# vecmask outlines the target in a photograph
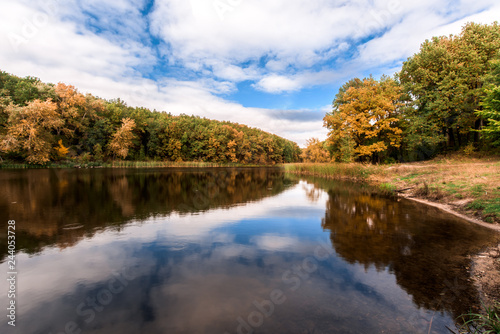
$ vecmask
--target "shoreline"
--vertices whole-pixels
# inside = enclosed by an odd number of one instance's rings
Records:
[[[138,169],[142,168],[146,169],[151,168],[197,168],[201,169],[210,168],[282,168],[284,164],[266,165],[244,164],[239,164],[235,163],[233,164],[197,162],[153,162],[131,161],[121,161],[123,162],[100,163],[62,164],[36,165],[22,164],[0,164],[0,170],[6,170],[43,169],[115,169],[119,168],[134,169]]]
[[[500,224],[490,223],[484,221],[467,215],[460,212],[454,209],[452,205],[448,204],[441,203],[422,198],[415,197],[411,195],[397,194],[398,197],[404,198],[413,201],[431,206],[439,209],[447,213],[451,214],[469,222],[475,224],[500,232]]]
[[[476,254],[470,254],[471,265],[468,270],[470,278],[474,283],[479,294],[479,299],[484,307],[491,307],[500,301],[500,224],[488,223],[479,219],[465,215],[457,211],[449,204],[445,204],[415,197],[408,195],[398,194],[399,197],[440,209],[445,212],[460,218],[470,223],[487,228],[494,231],[498,232],[499,239],[496,246],[491,246]]]
[[[476,254],[470,254],[469,257],[471,261],[469,269],[467,268],[470,278],[476,287],[478,292],[480,301],[484,307],[491,307],[500,301],[500,224],[493,222],[487,222],[474,216],[474,211],[469,210],[465,213],[458,210],[467,208],[467,201],[463,201],[459,204],[455,201],[451,201],[449,197],[430,199],[428,194],[418,193],[416,185],[405,182],[395,182],[395,176],[388,177],[384,174],[384,170],[377,166],[377,170],[367,177],[361,174],[347,175],[340,173],[320,173],[310,170],[290,170],[286,172],[297,175],[321,177],[330,179],[360,182],[370,185],[377,189],[382,193],[393,195],[398,198],[402,198],[433,207],[464,220],[466,222],[487,228],[498,233],[498,240],[496,245],[487,248]],[[395,186],[389,187],[386,185],[395,183]],[[478,214],[479,217],[484,217],[482,214]],[[387,167],[390,169],[395,167]]]

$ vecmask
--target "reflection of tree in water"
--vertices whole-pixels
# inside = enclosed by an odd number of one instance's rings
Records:
[[[327,203],[327,209],[323,223],[323,227],[332,231],[331,238],[336,250],[350,263],[360,263],[366,266],[375,265],[379,270],[387,267],[390,263],[391,256],[402,251],[407,252],[412,240],[409,234],[399,230],[395,217],[399,209],[397,202],[389,201],[366,194],[360,194],[356,196],[347,196],[337,193],[329,193],[329,199]]]
[[[305,192],[307,197],[312,203],[316,203],[320,199],[322,194],[324,193],[323,190],[313,186],[311,186],[308,184],[304,184],[303,183],[302,188]]]
[[[469,280],[467,269],[470,265],[469,254],[479,251],[483,247],[494,241],[494,237],[488,230],[461,221],[436,209],[405,200],[398,201],[373,195],[368,191],[356,191],[355,187],[333,182],[316,185],[327,190],[329,196],[325,216],[322,223],[324,229],[330,230],[332,244],[338,254],[350,263],[358,263],[368,267],[373,265],[379,270],[387,268],[394,274],[399,285],[413,297],[413,301],[419,306],[438,311],[450,311],[456,316],[469,311],[470,306],[478,304],[475,288]]]
[[[121,225],[133,219],[141,220],[152,217],[165,216],[175,212],[182,214],[218,208],[225,208],[275,195],[283,191],[289,181],[279,169],[210,169],[205,171],[169,170],[102,169],[94,170],[50,170],[4,171],[0,174],[0,182],[2,189],[0,196],[0,225],[5,225],[9,219],[15,219],[17,230],[17,248],[31,253],[39,251],[43,246],[55,244],[59,247],[71,246],[85,236],[91,236],[98,230],[112,226],[119,229]],[[6,238],[0,240],[2,252],[6,250]],[[0,258],[5,258],[5,252]]]

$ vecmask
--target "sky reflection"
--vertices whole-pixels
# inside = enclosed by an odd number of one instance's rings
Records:
[[[454,228],[464,223],[442,215],[423,220],[420,206],[377,197],[344,185],[307,181],[290,182],[279,193],[235,205],[211,208],[195,212],[154,214],[144,219],[133,219],[116,229],[103,228],[68,247],[47,246],[35,254],[18,254],[19,284],[19,321],[14,333],[57,333],[81,330],[85,333],[231,333],[254,331],[258,333],[380,333],[385,332],[426,333],[433,318],[432,333],[446,333],[446,326],[454,327],[454,304],[428,305],[428,301],[439,298],[441,282],[426,281],[427,287],[419,286],[420,276],[413,280],[405,274],[413,272],[399,260],[399,254],[424,254],[423,259],[413,258],[412,266],[436,265],[440,272],[463,262],[446,256],[451,263],[436,264],[440,257],[432,257],[417,240],[427,237],[428,224]],[[459,233],[468,233],[473,242],[485,244],[491,240],[486,232],[464,228]],[[447,234],[432,230],[433,242],[451,245],[461,241],[461,237],[446,243]],[[6,296],[1,295],[0,305],[6,304]],[[424,302],[419,296],[423,293],[429,294]],[[0,264],[0,270],[6,270],[6,262]],[[6,326],[2,323],[0,330],[5,333]],[[346,193],[338,189],[352,189]]]

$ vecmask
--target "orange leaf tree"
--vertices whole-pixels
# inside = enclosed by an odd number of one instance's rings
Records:
[[[133,141],[135,137],[133,130],[136,126],[135,121],[129,118],[124,118],[122,121],[122,126],[113,134],[112,139],[108,145],[108,149],[111,155],[115,157],[119,157],[124,159],[128,156],[129,148],[133,145]]]
[[[4,152],[17,152],[26,156],[26,161],[31,164],[44,164],[49,162],[51,153],[55,140],[52,132],[57,131],[65,124],[57,110],[57,105],[49,99],[46,101],[34,100],[24,107],[12,105],[6,108],[9,115],[8,124],[6,134],[2,135],[0,139],[0,150]]]
[[[329,152],[325,148],[323,142],[316,138],[311,138],[306,141],[306,148],[302,152],[301,157],[304,162],[323,163],[330,161],[330,156]]]
[[[353,159],[378,161],[382,158],[387,157],[390,150],[399,148],[401,141],[402,130],[398,127],[398,113],[403,104],[400,102],[401,88],[393,79],[383,76],[379,82],[371,77],[363,80],[355,79],[350,81],[340,89],[333,104],[333,111],[325,116],[324,125],[330,130],[327,141],[333,157],[337,160],[344,161],[349,161]]]

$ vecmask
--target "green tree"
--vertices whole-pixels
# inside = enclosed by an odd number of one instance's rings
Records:
[[[481,104],[482,109],[477,111],[478,116],[485,120],[485,124],[481,132],[485,135],[487,139],[491,141],[492,145],[496,146],[500,146],[500,54],[497,60],[492,61],[492,66],[493,70],[488,79],[488,85],[484,87],[485,95]]]
[[[405,112],[405,146],[409,151],[418,150],[437,151],[439,143],[442,149],[447,147],[456,148],[466,145],[471,141],[478,142],[479,138],[473,130],[481,128],[482,120],[475,111],[481,108],[479,103],[484,95],[483,84],[485,76],[490,72],[490,60],[494,58],[500,46],[500,28],[497,23],[490,25],[485,25],[469,23],[463,29],[460,35],[435,37],[431,40],[425,41],[421,46],[420,51],[405,62],[399,75],[399,79],[404,89],[407,105]]]

